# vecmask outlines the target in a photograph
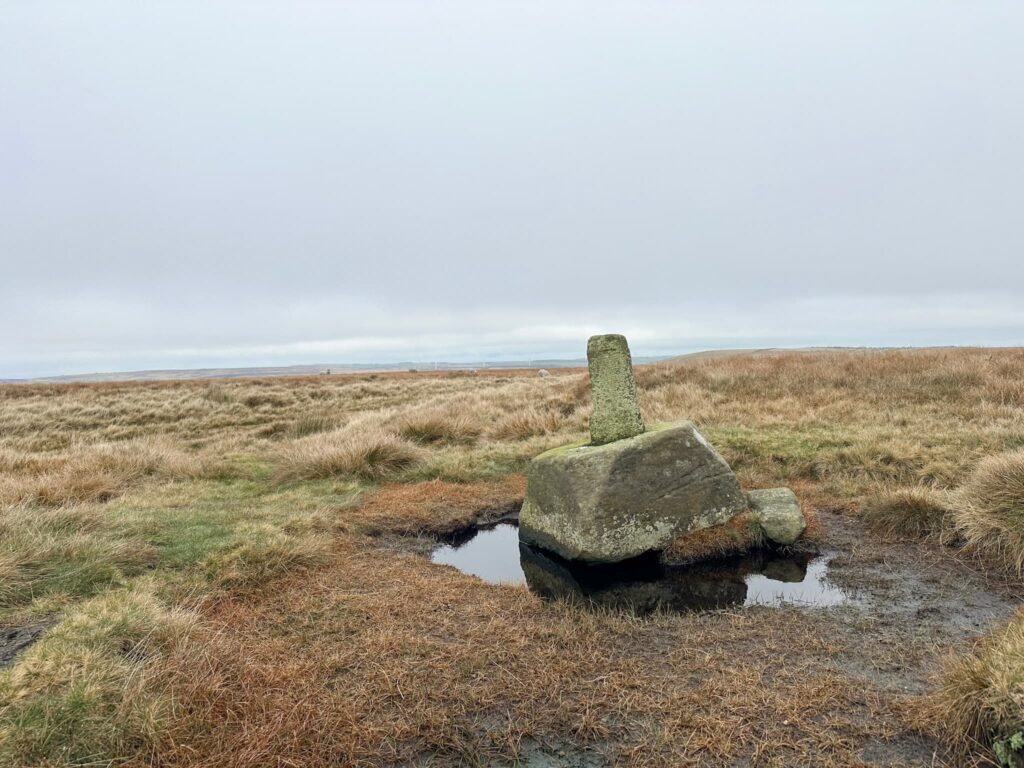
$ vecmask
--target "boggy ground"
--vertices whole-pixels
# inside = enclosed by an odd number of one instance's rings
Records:
[[[933,737],[964,739],[926,707],[944,655],[997,628],[1015,604],[1016,575],[1001,584],[991,569],[935,542],[884,542],[860,524],[862,502],[901,486],[942,492],[965,484],[980,459],[1024,446],[1024,353],[1013,349],[735,357],[642,367],[637,378],[645,420],[692,419],[734,467],[746,488],[793,485],[804,502],[824,510],[825,533],[837,551],[832,577],[857,596],[853,604],[826,610],[760,608],[640,618],[542,602],[524,589],[490,586],[396,546],[401,537],[434,535],[507,513],[522,494],[522,474],[531,455],[585,435],[590,402],[584,373],[565,371],[545,379],[516,374],[366,375],[244,381],[0,386],[0,637],[10,637],[0,671],[0,766],[133,765],[143,766],[487,764],[521,758],[533,765],[932,765],[968,765],[988,758],[987,741],[950,757]],[[1018,720],[1012,696],[1001,728]]]
[[[420,557],[376,549],[367,543],[339,548],[333,562],[311,575],[279,583],[257,598],[219,603],[208,612],[207,662],[200,677],[174,694],[191,703],[188,721],[197,726],[166,735],[184,752],[165,764],[242,767],[271,759],[282,765],[364,764],[593,766],[606,765],[834,766],[963,765],[918,728],[917,695],[930,690],[938,654],[1011,614],[1019,597],[1010,586],[987,579],[943,551],[876,541],[845,514],[823,513],[827,546],[841,553],[833,560],[833,579],[851,594],[850,604],[826,609],[754,608],[638,618],[540,601],[523,588],[488,585]]]

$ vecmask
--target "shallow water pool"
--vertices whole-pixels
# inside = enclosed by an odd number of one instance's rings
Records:
[[[665,568],[652,556],[608,566],[587,566],[521,543],[515,523],[505,522],[485,528],[471,529],[446,541],[432,553],[432,562],[452,566],[494,584],[525,584],[535,593],[546,598],[564,598],[612,608],[626,608],[638,613],[660,610],[694,610],[753,605],[799,605],[815,607],[838,605],[848,598],[844,592],[827,581],[829,554],[817,556],[785,556],[770,552],[760,552],[745,556],[718,560],[677,568]]]

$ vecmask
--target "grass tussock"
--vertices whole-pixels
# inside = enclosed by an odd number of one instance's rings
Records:
[[[467,445],[476,441],[482,430],[476,419],[472,415],[444,409],[433,409],[424,411],[419,411],[406,415],[398,420],[397,429],[400,435],[416,443],[428,445]]]
[[[0,673],[0,764],[9,766],[52,765],[110,764],[121,755],[142,754],[179,703],[163,695],[156,679],[161,659],[184,647],[198,620],[194,613],[165,606],[144,584],[132,589],[112,591],[77,606],[25,653],[17,665]]]
[[[337,418],[316,414],[305,414],[294,421],[289,427],[287,432],[288,436],[295,438],[300,438],[315,434],[332,431],[339,428],[340,425]]]
[[[862,516],[874,530],[887,535],[917,539],[944,534],[949,524],[947,517],[950,513],[949,495],[926,487],[913,487],[891,490],[877,495],[868,500],[861,512]]]
[[[155,549],[139,536],[117,536],[99,509],[86,507],[38,508],[20,505],[0,508],[0,610],[14,608],[32,601],[47,598],[63,602],[75,597],[86,597],[106,588],[124,583],[127,578],[140,573],[155,560]]]
[[[330,553],[330,539],[322,535],[295,535],[268,524],[256,526],[250,526],[239,533],[240,541],[228,549],[210,555],[204,562],[204,569],[207,576],[219,589],[237,592],[255,589],[274,579],[295,571],[302,571],[326,563]]]
[[[1022,764],[1024,753],[1020,735],[1024,733],[1024,610],[1005,626],[978,642],[966,653],[950,657],[946,663],[940,686],[926,708],[926,715],[933,727],[963,753],[979,745],[994,745],[997,755],[1002,753],[1004,764],[1014,766]],[[1020,744],[1016,750],[1011,747],[1014,741]]]
[[[956,530],[968,549],[1000,564],[1018,576],[1024,574],[1024,450],[987,458],[980,462],[965,484],[956,492],[953,519]]]
[[[418,465],[424,458],[420,448],[410,441],[394,433],[381,428],[371,427],[339,430],[295,440],[283,450],[280,457],[275,478],[279,483],[332,478],[355,478],[372,482],[379,482],[394,478]]]
[[[9,504],[32,503],[48,506],[107,501],[146,479],[165,480],[190,480],[218,474],[224,466],[220,461],[190,452],[162,439],[136,439],[122,443],[106,443],[71,448],[56,455],[25,457],[20,464],[8,456],[2,461],[11,470],[0,478],[0,502]]]
[[[498,420],[492,431],[493,437],[499,440],[524,440],[534,437],[551,434],[558,432],[564,421],[563,416],[557,411],[533,406],[507,414]]]

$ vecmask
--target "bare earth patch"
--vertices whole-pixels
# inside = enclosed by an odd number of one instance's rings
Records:
[[[15,627],[0,627],[0,667],[6,667],[13,663],[20,652],[38,640],[42,635],[53,623],[52,621],[42,621],[26,625]]]

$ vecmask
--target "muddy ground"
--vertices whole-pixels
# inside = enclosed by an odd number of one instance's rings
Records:
[[[1023,602],[1022,587],[984,572],[938,545],[885,540],[869,532],[861,522],[841,510],[818,509],[826,534],[821,550],[831,553],[826,579],[849,595],[846,604],[828,607],[749,607],[718,612],[735,619],[737,612],[746,613],[752,622],[768,614],[800,614],[800,624],[809,618],[819,640],[826,642],[830,650],[824,666],[898,708],[905,702],[910,710],[933,688],[939,664],[946,653],[987,633],[995,625],[1009,618]],[[883,738],[859,744],[856,750],[864,765],[956,765],[965,758],[950,756],[930,735],[900,725]],[[590,768],[597,765],[611,765],[592,750],[577,751],[571,744],[561,743],[548,747],[532,742],[524,744],[519,765],[540,768]],[[762,656],[764,639],[752,635],[748,648],[734,638],[726,640],[736,664],[742,666],[745,653]],[[737,759],[732,765],[743,766],[760,764],[754,759]],[[979,753],[971,759],[985,763],[986,757]],[[422,540],[411,546],[423,553]],[[661,640],[671,645],[671,632]],[[436,764],[429,756],[421,764]]]
[[[1023,597],[1019,589],[985,575],[936,545],[881,541],[845,512],[822,510],[831,581],[851,596],[847,604],[827,608],[751,607],[636,617],[540,600],[523,587],[496,586],[429,561],[420,539],[410,552],[363,537],[341,537],[330,563],[309,573],[288,577],[254,593],[210,603],[206,612],[202,675],[173,674],[176,700],[188,702],[188,717],[168,725],[163,763],[169,766],[326,765],[391,766],[524,766],[530,768],[600,768],[604,766],[710,766],[727,768],[981,765],[987,756],[952,757],[921,727],[917,714],[945,652],[984,634],[1013,613]],[[41,625],[7,630],[0,636],[0,663],[7,663],[46,629]],[[188,670],[194,671],[194,657],[182,657]]]
[[[0,626],[0,668],[8,666],[14,662],[20,652],[39,639],[45,631],[54,622],[49,620],[16,627]]]

